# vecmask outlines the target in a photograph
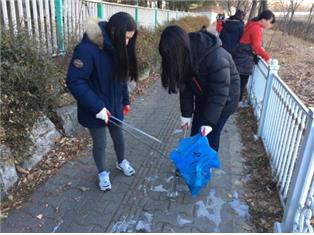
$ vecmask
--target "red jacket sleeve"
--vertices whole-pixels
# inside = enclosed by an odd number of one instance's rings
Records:
[[[222,20],[218,20],[216,26],[216,30],[219,34],[221,32],[223,27],[223,23]]]
[[[260,29],[257,30],[251,33],[251,43],[253,50],[255,53],[255,54],[260,56],[266,61],[268,61],[270,58],[269,54],[268,54],[262,46],[262,37],[263,39],[262,30]]]

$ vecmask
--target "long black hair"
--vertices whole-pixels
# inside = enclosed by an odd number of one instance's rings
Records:
[[[260,13],[257,17],[253,18],[252,21],[258,21],[263,19],[268,20],[272,19],[273,20],[269,23],[274,24],[276,20],[275,17],[274,13],[272,11],[268,10],[264,10],[264,11]]]
[[[188,34],[184,30],[178,26],[173,25],[165,28],[162,33],[159,44],[159,52],[162,58],[162,70],[161,79],[163,87],[168,90],[169,94],[173,93],[177,93],[177,89],[181,90],[184,89],[186,82],[192,79],[193,73],[192,58],[191,54],[190,41]]]
[[[115,79],[119,81],[127,81],[129,77],[133,80],[137,81],[138,74],[135,47],[137,36],[137,30],[135,22],[131,15],[127,13],[123,12],[118,12],[110,17],[107,26],[107,30],[113,42],[115,50],[115,59],[114,63],[115,71]],[[133,36],[129,41],[128,45],[126,45],[126,32],[133,31],[135,32]]]

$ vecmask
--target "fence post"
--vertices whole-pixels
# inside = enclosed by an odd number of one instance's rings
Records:
[[[275,75],[277,75],[279,69],[278,60],[274,59],[273,59],[269,67],[269,70],[266,82],[266,87],[264,93],[263,99],[263,103],[261,115],[259,125],[257,136],[262,137],[262,134],[264,126],[266,116],[270,94],[272,87],[274,76]],[[252,83],[253,81],[253,76],[252,78]]]
[[[97,14],[98,18],[103,19],[103,5],[101,3],[97,3]]]
[[[156,29],[158,22],[157,16],[158,12],[157,8],[155,8],[155,15],[154,19],[155,23],[154,25],[155,29]]]
[[[138,5],[138,0],[136,0],[135,7],[135,22],[138,28],[139,25],[138,24],[138,9],[139,3]]]
[[[277,222],[275,223],[274,228],[275,231],[286,233],[293,232],[295,221],[296,216],[300,208],[302,209],[304,206],[313,175],[314,171],[314,112],[314,108],[310,108],[309,114],[309,118],[307,122],[306,129],[302,145],[301,144],[300,152],[295,168],[295,173],[291,182],[291,187],[288,196],[287,202],[282,221],[281,223]]]
[[[63,18],[63,1],[61,0],[55,0],[55,7],[56,17],[57,35],[58,48],[61,54],[63,55],[65,50],[64,45],[64,35]]]

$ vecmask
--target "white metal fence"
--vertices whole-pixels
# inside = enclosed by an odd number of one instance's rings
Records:
[[[284,210],[284,216],[281,223],[276,223],[274,228],[276,232],[313,232],[313,228],[310,222],[314,208],[314,114],[314,109],[306,107],[302,102],[280,78],[277,73],[279,68],[278,63],[275,59],[269,67],[262,59],[254,70],[249,83],[249,98],[258,121],[258,134],[261,138],[267,153],[270,158],[270,163],[273,171],[273,175],[277,181],[278,190]]]
[[[84,31],[84,24],[88,16],[95,16],[103,19],[108,20],[112,14],[121,11],[131,14],[134,18],[141,26],[153,29],[157,26],[174,19],[178,19],[187,16],[205,15],[211,20],[211,13],[193,13],[165,10],[154,8],[147,8],[130,5],[125,5],[106,2],[98,0],[1,0],[1,23],[2,27],[13,29],[14,32],[23,28],[27,29],[29,36],[36,39],[41,50],[46,51],[51,54],[62,52],[66,49],[73,39],[76,40],[80,38]]]

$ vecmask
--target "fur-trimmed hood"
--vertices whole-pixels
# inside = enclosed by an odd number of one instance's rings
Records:
[[[91,17],[87,19],[86,24],[86,31],[83,37],[83,41],[88,40],[94,44],[101,48],[109,51],[113,51],[114,49],[111,38],[110,37],[107,31],[107,22],[105,21],[100,21],[95,17]]]

